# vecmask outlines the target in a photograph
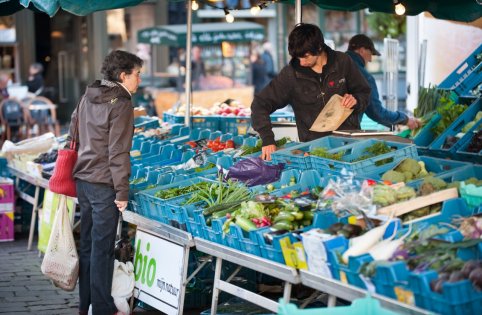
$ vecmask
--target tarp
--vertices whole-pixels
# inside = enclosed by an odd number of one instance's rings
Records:
[[[481,1],[473,0],[401,0],[400,2],[405,6],[406,10],[405,15],[417,15],[423,12],[428,12],[436,18],[441,19],[465,22],[470,22],[482,17],[482,5],[478,4]],[[394,0],[302,0],[302,4],[312,3],[321,8],[329,10],[352,11],[367,9],[374,12],[394,13]],[[296,0],[279,0],[280,3],[287,3],[294,4]]]
[[[35,9],[33,10],[44,12],[51,16],[55,15],[59,8],[76,15],[85,15],[97,11],[119,8],[137,5],[146,0],[35,0],[0,0],[0,15],[9,15],[24,8]],[[482,5],[479,6],[480,0],[400,0],[406,8],[406,15],[416,15],[425,11],[431,13],[435,18],[465,22],[470,22],[482,17]],[[321,8],[329,10],[356,11],[368,8],[370,11],[377,12],[394,13],[394,5],[393,0],[302,0],[302,4],[313,3]],[[279,0],[280,3],[285,3],[294,4],[296,0]],[[177,2],[183,0],[168,0]],[[213,5],[217,2],[213,0]]]
[[[113,0],[109,1],[105,0],[0,0],[0,15],[10,15],[24,8],[28,8],[38,12],[38,11],[43,12],[52,17],[61,8],[65,11],[72,13],[72,14],[84,16],[96,11],[107,10],[134,6],[144,1],[145,0]]]
[[[232,23],[214,23],[192,24],[192,45],[214,45],[219,44],[224,41],[233,42],[239,42],[262,41],[264,37],[264,29],[262,25],[251,22],[236,22]],[[151,27],[139,30],[137,34],[137,38],[139,43],[163,45],[178,47],[186,47],[186,36],[187,29],[185,24],[177,25],[166,25]]]

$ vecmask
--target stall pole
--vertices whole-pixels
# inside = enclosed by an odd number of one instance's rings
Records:
[[[301,0],[296,0],[295,5],[295,20],[296,24],[298,24],[302,22],[302,5]]]
[[[185,125],[190,128],[191,122],[190,120],[191,116],[191,93],[192,95],[191,86],[192,88],[191,81],[191,75],[192,69],[191,58],[192,36],[192,13],[191,0],[186,0],[187,12],[187,22],[186,45],[186,65],[185,88],[186,105],[185,120]]]

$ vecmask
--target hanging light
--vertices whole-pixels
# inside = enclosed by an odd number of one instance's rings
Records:
[[[251,7],[250,12],[253,16],[256,16],[261,10],[260,6],[256,5],[256,6]]]
[[[226,22],[231,23],[235,22],[234,21],[234,17],[229,11],[227,8],[224,8],[224,10]]]
[[[193,0],[191,4],[191,7],[193,11],[195,11],[199,9],[199,5],[196,0]]]
[[[406,9],[404,5],[398,0],[394,0],[395,9],[395,13],[398,15],[404,15],[406,11]]]

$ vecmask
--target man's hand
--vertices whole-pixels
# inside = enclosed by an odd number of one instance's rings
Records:
[[[128,201],[118,201],[116,200],[114,201],[119,211],[123,212],[127,207],[128,203]]]
[[[271,161],[271,153],[275,152],[276,150],[276,145],[267,145],[262,147],[262,151],[261,158],[264,160]]]
[[[353,95],[349,94],[345,94],[342,99],[341,101],[341,105],[346,108],[350,109],[354,107],[357,103],[357,101],[355,97]]]
[[[421,121],[419,119],[410,117],[412,118],[408,118],[408,120],[406,124],[409,129],[413,130],[419,128],[421,125]]]

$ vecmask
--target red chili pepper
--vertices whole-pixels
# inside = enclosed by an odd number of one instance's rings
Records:
[[[226,143],[226,148],[235,148],[235,145],[233,140],[227,140]]]

